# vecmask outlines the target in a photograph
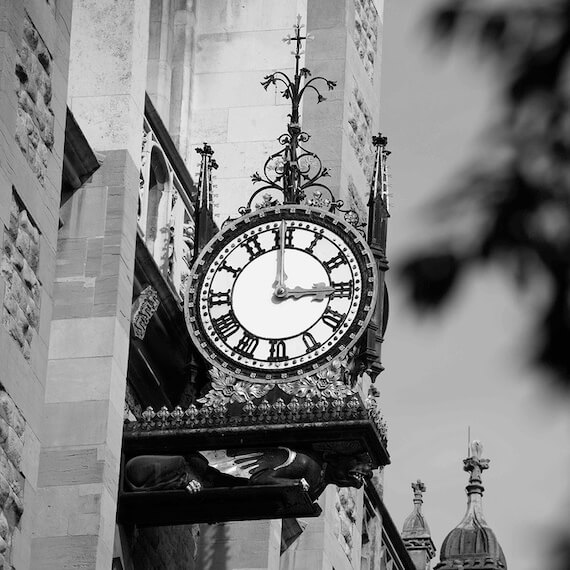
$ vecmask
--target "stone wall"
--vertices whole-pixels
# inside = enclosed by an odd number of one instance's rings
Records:
[[[39,262],[39,250],[40,238],[38,230],[14,191],[12,199],[9,226],[4,232],[3,251],[0,272],[6,283],[5,287],[2,310],[2,324],[17,343],[26,359],[30,359],[30,347],[33,337],[37,333],[39,322],[41,283],[36,274]]]
[[[376,58],[379,36],[379,14],[374,4],[373,0],[354,0],[354,26],[352,35],[354,43],[363,65],[370,80],[372,80],[374,75],[374,66]]]
[[[16,139],[31,168],[43,186],[45,183],[45,174],[48,163],[48,155],[54,143],[54,114],[51,107],[52,91],[51,79],[52,57],[32,22],[26,17],[24,21],[21,44],[17,51],[17,57],[15,69],[18,101]]]
[[[45,432],[43,428],[47,358],[52,311],[53,277],[55,271],[66,113],[67,74],[72,3],[41,0],[2,0],[0,11],[0,347],[0,569],[39,570],[40,565],[31,563],[31,544],[34,533],[33,526],[42,513],[37,503],[38,489],[38,470],[41,442]],[[58,519],[51,513],[50,525]]]
[[[193,570],[198,567],[196,563],[198,552],[199,525],[190,525],[188,526],[162,527],[137,528],[132,532],[130,545],[132,556],[133,568],[137,570]]]
[[[23,512],[23,502],[24,478],[21,471],[24,441],[24,434],[26,423],[22,415],[7,392],[0,384],[0,568],[7,570],[14,567],[10,564],[11,559],[12,539],[15,530],[18,526]]]
[[[372,138],[374,134],[372,115],[366,102],[363,93],[355,83],[349,101],[349,112],[348,121],[350,128],[348,133],[350,144],[353,149],[368,184],[372,181],[375,152],[372,142]]]

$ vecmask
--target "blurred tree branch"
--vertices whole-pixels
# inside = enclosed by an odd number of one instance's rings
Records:
[[[433,216],[448,229],[443,240],[429,245],[411,254],[399,270],[414,306],[420,311],[427,312],[443,307],[456,289],[462,275],[473,265],[494,263],[508,271],[517,286],[524,289],[538,279],[549,284],[548,297],[536,324],[536,351],[533,357],[535,363],[546,366],[566,389],[570,387],[570,0],[546,0],[538,6],[510,2],[497,5],[480,0],[446,0],[433,14],[430,24],[433,36],[443,47],[451,48],[456,41],[470,42],[497,66],[496,78],[502,98],[502,114],[493,131],[494,137],[483,153],[458,177],[454,187],[432,206]]]

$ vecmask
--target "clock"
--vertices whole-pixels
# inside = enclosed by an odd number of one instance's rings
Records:
[[[214,366],[241,379],[262,383],[286,382],[319,371],[354,345],[365,329],[372,315],[377,295],[377,273],[374,258],[365,240],[356,229],[337,216],[318,208],[298,205],[285,205],[257,210],[228,224],[204,247],[188,277],[185,298],[185,316],[190,335],[201,354]]]

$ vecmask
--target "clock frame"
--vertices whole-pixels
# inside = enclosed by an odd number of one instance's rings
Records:
[[[185,298],[185,317],[190,334],[198,350],[212,365],[238,378],[259,383],[281,383],[319,372],[334,359],[341,357],[357,342],[372,317],[377,296],[377,271],[373,255],[361,233],[341,218],[320,208],[296,205],[286,205],[260,209],[225,225],[202,250],[188,277]]]

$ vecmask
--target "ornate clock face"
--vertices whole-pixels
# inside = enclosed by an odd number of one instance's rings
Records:
[[[371,318],[376,297],[377,278],[374,259],[365,241],[357,231],[341,219],[320,209],[303,206],[286,205],[258,211],[247,215],[228,225],[209,242],[200,255],[188,279],[185,303],[187,325],[198,349],[212,364],[240,378],[256,382],[285,382],[316,371],[347,350],[356,342]]]

